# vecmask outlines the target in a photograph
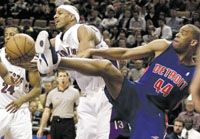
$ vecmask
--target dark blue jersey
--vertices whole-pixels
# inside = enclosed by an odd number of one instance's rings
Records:
[[[178,103],[184,98],[188,96],[188,87],[190,83],[193,76],[195,70],[195,66],[188,66],[181,64],[177,55],[172,45],[172,43],[162,54],[155,58],[149,66],[144,74],[141,78],[136,84],[143,86],[145,88],[147,97],[155,104],[160,108],[163,109],[171,109],[175,108]]]
[[[188,87],[193,76],[195,70],[195,66],[188,66],[181,64],[177,55],[172,45],[172,43],[164,52],[153,60],[144,74],[138,82],[132,82],[125,78],[124,79],[120,93],[118,97],[114,101],[106,89],[106,93],[110,101],[113,105],[117,113],[114,117],[115,120],[117,115],[122,120],[130,124],[131,129],[130,138],[133,139],[142,139],[159,138],[163,138],[165,131],[165,115],[164,110],[171,110],[175,108],[181,101],[183,99],[188,96]],[[122,133],[127,133],[126,131]]]

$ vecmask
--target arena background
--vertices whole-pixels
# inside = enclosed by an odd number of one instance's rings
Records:
[[[107,44],[111,47],[125,47],[132,48],[147,43],[156,38],[164,38],[170,40],[175,36],[180,26],[189,23],[194,24],[200,28],[200,0],[128,0],[104,0],[106,1],[98,0],[0,0],[0,48],[4,45],[3,31],[6,26],[16,26],[20,28],[22,32],[30,35],[35,39],[39,31],[46,30],[50,33],[50,38],[55,37],[59,31],[55,29],[53,17],[56,7],[62,4],[72,4],[78,8],[81,16],[80,23],[83,23],[95,25],[102,33]],[[142,59],[142,65],[140,60],[138,67],[138,61],[128,60],[130,61],[120,61],[120,70],[131,80],[137,80],[141,75],[141,70],[146,68],[152,57],[148,58]],[[43,107],[40,102],[39,98],[36,99],[37,104],[36,109],[32,112],[33,126],[33,133],[35,134],[38,128],[40,119],[42,114]],[[165,123],[169,125],[168,132],[171,132],[173,120],[177,117],[180,112],[185,110],[184,104],[182,105],[169,114],[168,112],[168,121]],[[160,27],[159,23],[160,19],[164,21],[166,26],[170,28],[172,32],[172,36],[162,35],[168,32],[162,32],[162,34],[157,34],[156,30]],[[46,134],[43,138],[49,138],[48,133],[50,127],[46,127]],[[138,73],[133,75],[135,68]]]

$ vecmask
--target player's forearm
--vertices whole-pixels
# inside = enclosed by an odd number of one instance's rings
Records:
[[[108,49],[91,49],[91,50],[90,54],[93,55],[99,56],[114,60],[116,59],[120,60],[128,58],[126,54],[128,50],[128,48],[110,48]]]
[[[8,74],[9,76],[9,73],[7,69],[5,67],[1,62],[0,60],[0,76],[4,79]]]
[[[23,103],[27,102],[36,97],[40,95],[41,93],[41,88],[39,87],[34,87],[30,92],[20,98],[20,99]]]
[[[10,73],[9,72],[6,68],[6,67],[3,66],[1,62],[0,65],[0,75],[7,85],[8,84],[12,85],[13,84]]]

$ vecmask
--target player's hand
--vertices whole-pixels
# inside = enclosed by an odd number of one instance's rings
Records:
[[[9,85],[18,86],[21,82],[21,78],[17,77],[13,77],[11,74],[7,74],[4,78],[4,81],[7,82],[5,83]]]
[[[20,99],[13,101],[6,106],[7,111],[10,111],[10,113],[14,113],[20,108],[23,103]]]
[[[92,50],[88,49],[83,51],[78,51],[77,54],[78,57],[85,58],[90,58],[91,56],[91,51]]]
[[[38,139],[42,138],[43,134],[43,129],[39,128],[39,130],[37,132],[37,137]]]

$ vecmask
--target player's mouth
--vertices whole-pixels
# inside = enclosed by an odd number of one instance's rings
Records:
[[[60,22],[58,20],[55,20],[55,25],[56,25]]]
[[[178,43],[179,42],[176,36],[173,41],[173,42]]]
[[[175,45],[179,43],[180,42],[176,39],[173,40],[173,45]]]

